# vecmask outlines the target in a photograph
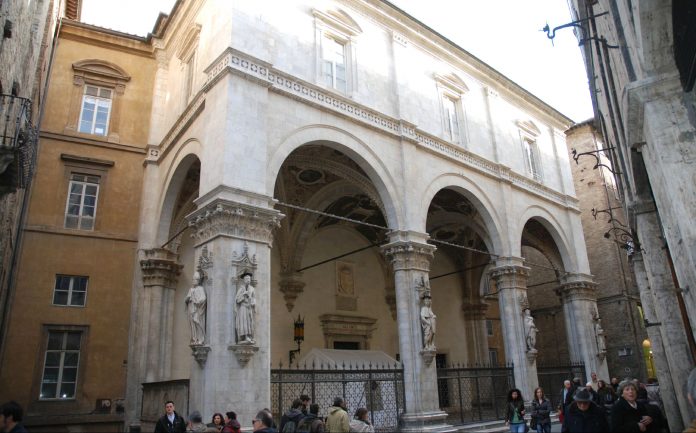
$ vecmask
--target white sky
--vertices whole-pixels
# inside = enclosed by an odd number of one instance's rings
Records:
[[[577,123],[593,116],[585,71],[579,47],[571,29],[559,30],[553,44],[540,29],[548,22],[551,28],[571,21],[567,3],[562,0],[391,0],[394,4],[491,66]],[[82,20],[88,23],[143,36],[151,31],[160,11],[170,12],[175,0],[84,0]]]

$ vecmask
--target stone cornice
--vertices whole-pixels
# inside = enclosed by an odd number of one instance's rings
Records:
[[[511,184],[517,188],[533,194],[568,209],[579,212],[578,200],[574,197],[559,192],[521,174],[513,172],[510,168],[489,160],[449,142],[440,139],[419,129],[407,121],[388,116],[336,93],[313,84],[276,69],[270,64],[229,47],[204,71],[208,76],[203,91],[207,93],[226,73],[234,74],[268,87],[270,91],[285,95],[297,101],[323,109],[331,111],[340,116],[400,139],[417,143],[425,150],[455,161],[489,177]]]
[[[383,246],[381,250],[386,259],[391,264],[393,271],[402,270],[416,270],[425,272],[429,272],[431,262],[434,256],[435,246],[421,243],[405,241],[396,241]]]
[[[285,216],[275,209],[263,208],[247,204],[233,202],[220,199],[216,199],[186,217],[193,232],[192,237],[196,240],[196,245],[200,245],[220,236],[224,236],[264,243],[271,245],[273,237],[273,230],[280,225],[280,221]]]
[[[140,262],[143,278],[143,287],[160,286],[170,288],[175,288],[178,276],[183,266],[177,263],[178,255],[168,250],[160,248],[155,248],[147,250],[143,250],[144,258]]]

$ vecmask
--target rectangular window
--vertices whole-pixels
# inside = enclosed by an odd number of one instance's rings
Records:
[[[82,332],[77,331],[49,331],[41,385],[40,399],[74,399],[76,390]]]
[[[487,336],[493,336],[493,321],[491,320],[486,320],[486,326]]]
[[[529,172],[536,181],[541,181],[541,174],[537,151],[537,145],[535,141],[524,139],[523,141],[525,162],[527,166]]]
[[[489,361],[492,367],[493,366],[497,366],[498,364],[498,356],[497,349],[491,348],[489,350]]]
[[[54,291],[53,302],[54,305],[72,306],[85,306],[88,277],[81,276],[56,275],[56,279]]]
[[[107,134],[112,101],[112,90],[90,85],[85,85],[79,124],[79,132],[97,135],[106,136]]]
[[[443,98],[443,104],[445,120],[445,124],[446,132],[451,140],[454,142],[459,142],[459,125],[457,111],[457,102],[449,97],[445,96]]]
[[[195,69],[196,63],[196,52],[194,51],[186,65],[185,76],[185,86],[184,93],[185,99],[187,102],[193,92],[194,76]]]
[[[322,49],[322,65],[324,78],[326,86],[337,89],[342,92],[347,92],[347,86],[345,44],[340,42],[329,36],[325,36],[323,40]]]
[[[65,227],[69,228],[85,230],[92,230],[94,225],[99,187],[99,176],[80,174],[72,174],[69,185],[65,216]]]

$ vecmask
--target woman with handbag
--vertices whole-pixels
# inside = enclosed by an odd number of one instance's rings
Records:
[[[524,400],[519,389],[512,389],[508,392],[507,401],[506,417],[505,419],[506,425],[509,425],[511,433],[525,433],[528,431],[528,427],[524,418],[525,411],[524,406]]]
[[[551,433],[551,426],[550,413],[552,408],[551,403],[545,396],[543,389],[541,387],[537,387],[534,392],[534,398],[532,402],[532,409],[530,425],[530,429],[536,429],[537,433]]]

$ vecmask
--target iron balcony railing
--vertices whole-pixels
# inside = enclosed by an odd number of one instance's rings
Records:
[[[32,104],[30,99],[3,94],[0,97],[0,174],[3,187],[26,187],[33,171],[34,152],[36,147],[37,133],[31,122],[32,112]],[[8,173],[8,167],[12,167]]]

